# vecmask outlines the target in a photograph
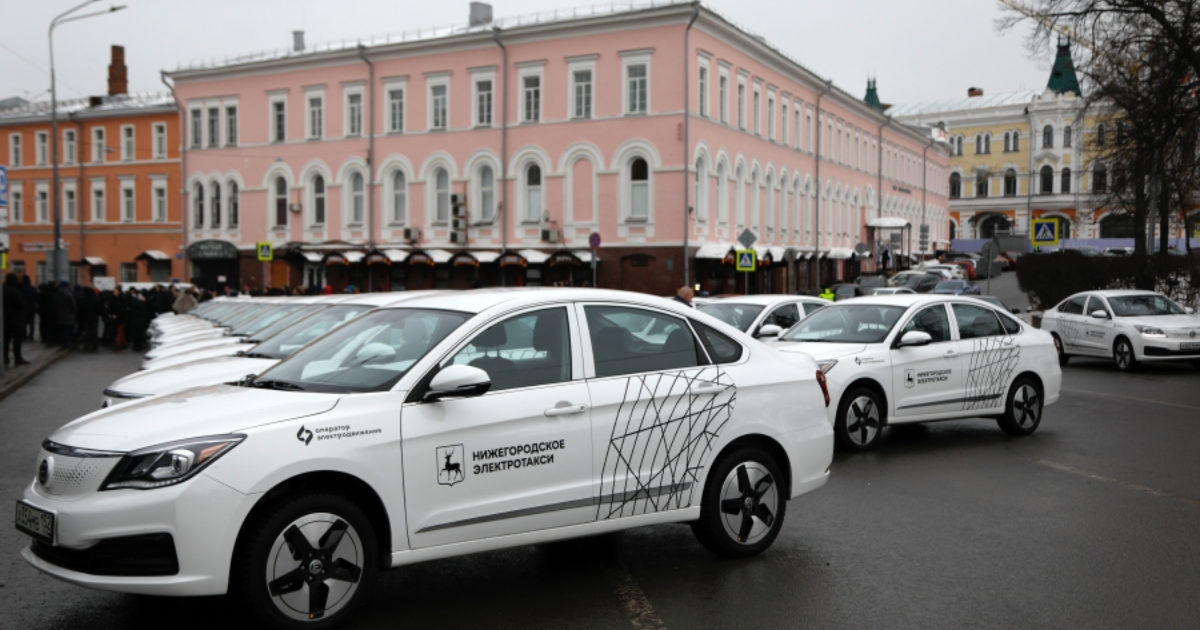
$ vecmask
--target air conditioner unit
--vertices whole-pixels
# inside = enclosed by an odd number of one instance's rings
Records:
[[[449,239],[450,243],[455,244],[463,245],[467,244],[467,236],[465,232],[451,232],[449,235]]]
[[[467,214],[466,199],[465,195],[452,194],[451,197],[452,216],[458,218],[467,218]]]
[[[290,203],[288,206],[289,211],[293,213],[300,213],[302,210],[302,205],[299,203]]]
[[[557,243],[560,239],[560,230],[552,228],[541,229],[541,241],[548,243]]]
[[[458,231],[462,231],[468,229],[468,221],[464,218],[454,218],[451,222],[452,229]]]
[[[421,238],[421,229],[416,227],[408,227],[403,229],[403,239],[412,242],[419,241]]]

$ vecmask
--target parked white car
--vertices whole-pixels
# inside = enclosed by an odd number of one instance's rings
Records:
[[[946,280],[967,280],[968,273],[959,265],[939,264],[927,264],[920,266],[920,270],[940,275]]]
[[[698,307],[700,311],[712,316],[756,338],[765,338],[777,336],[808,315],[832,302],[820,298],[794,295],[766,295],[737,296],[716,299]]]
[[[1120,371],[1134,370],[1139,362],[1168,361],[1189,361],[1200,369],[1200,316],[1191,308],[1180,305],[1159,293],[1134,290],[1106,290],[1084,292],[1071,296],[1043,315],[1041,327],[1053,335],[1061,362],[1064,366],[1072,356],[1111,358]]]
[[[271,625],[293,627],[315,620],[336,623],[352,612],[380,569],[501,548],[586,536],[644,525],[688,522],[702,545],[723,556],[746,557],[768,549],[783,525],[789,501],[826,484],[834,444],[820,372],[811,357],[778,353],[713,318],[654,296],[613,291],[563,290],[486,290],[428,296],[371,312],[340,326],[243,386],[220,385],[142,400],[91,414],[60,428],[46,440],[16,513],[17,527],[34,539],[21,553],[33,567],[70,583],[112,591],[171,596],[234,594]],[[649,318],[671,329],[662,343],[648,343],[635,335]]]
[[[831,397],[830,414],[839,445],[850,451],[863,451],[875,446],[885,426],[899,424],[978,417],[997,417],[1000,428],[1011,435],[1029,435],[1039,427],[1044,407],[1059,400],[1061,373],[1051,335],[1025,324],[986,303],[968,297],[895,295],[865,297],[828,306],[798,324],[772,344],[783,352],[805,353],[815,358],[826,374]]]

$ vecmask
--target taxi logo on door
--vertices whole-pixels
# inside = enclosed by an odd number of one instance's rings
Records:
[[[463,463],[464,446],[460,444],[440,447],[436,448],[437,480],[440,485],[452,486],[464,480],[465,473],[462,467]]]
[[[915,377],[915,369],[905,369],[904,383],[906,388],[913,388],[916,382]]]

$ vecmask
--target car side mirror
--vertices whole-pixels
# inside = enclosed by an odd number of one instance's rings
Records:
[[[897,347],[922,346],[932,343],[932,338],[930,334],[922,331],[909,331],[903,335]]]
[[[769,324],[761,326],[755,336],[756,338],[773,337],[778,337],[783,331],[781,326]]]
[[[438,372],[430,382],[429,389],[424,395],[423,399],[428,402],[440,400],[445,398],[481,396],[489,390],[491,386],[490,376],[482,369],[466,365],[450,365]]]
[[[1098,319],[1108,319],[1109,317],[1108,313],[1103,310],[1096,310],[1091,312],[1091,317]]]
[[[1021,314],[1020,309],[1012,308],[1014,309],[1010,309],[1011,313],[1015,315],[1019,315]]]

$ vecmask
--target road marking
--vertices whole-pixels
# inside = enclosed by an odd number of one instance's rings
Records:
[[[649,600],[628,571],[614,568],[609,571],[609,576],[614,585],[616,594],[622,607],[634,628],[641,630],[666,630],[666,625],[656,614]]]
[[[1200,407],[1179,404],[1150,399],[1135,398],[1126,396],[1121,396],[1100,392],[1067,388],[1061,388],[1061,391],[1097,396],[1150,404],[1154,404],[1191,410],[1196,411],[1200,411]]]
[[[1173,494],[1164,491],[1133,483],[1121,481],[1117,479],[1089,472],[1066,465],[1039,459],[1031,459],[1033,462],[1065,472],[1083,476],[1099,481],[1116,484],[1123,487],[1152,495],[1177,501],[1195,507],[1200,507],[1200,500]]]

